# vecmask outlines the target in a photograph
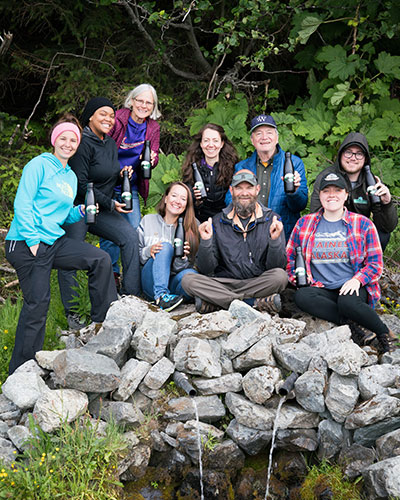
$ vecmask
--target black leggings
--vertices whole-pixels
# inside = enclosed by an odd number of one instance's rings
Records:
[[[295,302],[300,309],[312,315],[339,325],[348,319],[352,320],[361,326],[373,331],[379,336],[388,333],[388,328],[380,319],[374,309],[367,304],[368,294],[364,287],[360,287],[359,296],[355,294],[339,295],[339,289],[331,290],[309,286],[297,290],[294,297]]]

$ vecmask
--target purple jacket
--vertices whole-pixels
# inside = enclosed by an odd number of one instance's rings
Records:
[[[116,111],[115,124],[108,135],[115,139],[118,149],[125,135],[131,111],[127,108],[123,108]],[[146,131],[145,140],[149,140],[151,145],[151,150],[156,153],[154,164],[151,165],[153,169],[158,163],[159,156],[160,128],[158,122],[152,119],[148,118]],[[145,202],[148,196],[149,188],[149,180],[141,178],[141,171],[139,168],[137,173],[138,177],[138,189],[139,193],[143,198]]]

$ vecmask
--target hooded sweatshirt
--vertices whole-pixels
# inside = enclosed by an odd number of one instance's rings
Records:
[[[77,188],[77,180],[76,176],[67,163],[65,169],[61,163],[52,153],[44,153],[33,159],[24,167],[14,203],[14,217],[9,231],[6,238],[8,240],[26,241],[26,244],[30,247],[41,242],[51,245],[66,232],[60,226],[80,221],[81,217],[78,207],[73,206]]]
[[[346,205],[349,211],[361,214],[372,219],[378,230],[385,233],[390,233],[396,228],[398,221],[398,217],[396,208],[392,201],[387,204],[382,203],[378,206],[372,206],[369,199],[365,174],[364,169],[361,170],[357,180],[353,186],[347,174],[340,166],[340,159],[343,152],[351,145],[359,146],[366,153],[365,164],[370,164],[370,154],[367,139],[363,134],[356,132],[352,132],[346,136],[339,149],[337,158],[333,165],[326,168],[318,175],[315,181],[310,206],[310,211],[315,212],[321,208],[321,204],[319,198],[319,190],[321,181],[329,172],[339,173],[344,177],[347,183],[349,195]]]

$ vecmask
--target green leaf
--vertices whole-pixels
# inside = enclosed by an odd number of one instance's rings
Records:
[[[383,145],[383,143],[387,142],[389,138],[400,138],[400,124],[399,117],[398,113],[391,111],[385,111],[382,118],[378,118],[373,121],[371,126],[366,135],[370,147],[379,147]]]
[[[350,83],[348,81],[337,85],[333,88],[329,89],[324,93],[324,97],[328,98],[332,106],[338,106],[347,96],[347,104],[350,100],[354,100],[354,96],[350,89]]]
[[[378,58],[374,61],[375,65],[380,72],[387,76],[393,77],[400,80],[400,56],[392,56],[384,52],[378,54]]]
[[[333,117],[333,114],[321,103],[315,108],[311,108],[304,111],[302,120],[297,121],[297,123],[293,125],[292,129],[295,135],[299,135],[316,142],[322,139],[325,134],[330,130]]]
[[[356,105],[345,107],[337,113],[336,118],[336,124],[332,130],[335,134],[344,135],[350,132],[358,129],[358,127],[362,120],[361,116],[362,114],[362,109],[361,105],[357,104]]]
[[[317,61],[326,62],[326,68],[329,72],[329,78],[338,78],[343,81],[347,80],[349,76],[355,75],[356,70],[360,68],[360,60],[358,55],[354,54],[348,57],[344,48],[339,45],[323,47],[316,57]]]
[[[301,44],[306,44],[310,36],[316,31],[323,21],[323,20],[317,17],[313,16],[307,16],[302,20],[301,24],[301,28],[298,34],[298,39]]]

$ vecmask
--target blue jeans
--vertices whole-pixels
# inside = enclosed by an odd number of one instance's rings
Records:
[[[109,254],[112,262],[113,272],[120,274],[120,270],[118,262],[120,255],[120,249],[118,245],[109,240],[103,239],[105,238],[100,238],[100,248],[105,251]],[[126,214],[120,213],[129,223],[135,230],[139,226],[141,218],[140,209],[140,204],[138,191],[132,190],[132,212]],[[121,195],[119,194],[113,198],[120,202],[121,202]]]
[[[164,242],[161,251],[156,254],[155,259],[151,258],[144,265],[141,272],[142,290],[150,300],[155,300],[165,293],[170,293],[178,295],[182,295],[185,299],[189,300],[192,298],[182,289],[181,282],[184,275],[190,273],[198,273],[192,268],[187,268],[174,275],[171,278],[171,265],[174,253],[172,245],[168,242]]]

